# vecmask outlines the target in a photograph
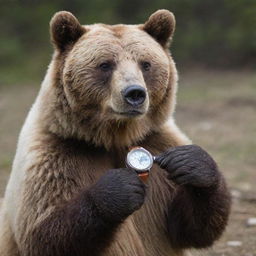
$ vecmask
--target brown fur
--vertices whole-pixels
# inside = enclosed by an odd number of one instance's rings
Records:
[[[175,28],[175,18],[173,14],[168,11],[164,10],[158,10],[158,11],[151,15],[149,19],[142,27],[145,31],[149,33],[154,38],[162,45],[167,48],[170,37],[173,35]],[[166,27],[167,29],[162,30],[164,29],[161,28]]]
[[[51,28],[51,39],[53,43],[53,44],[57,46],[56,48],[61,50],[61,51],[65,49],[67,44],[74,44],[81,35],[86,32],[84,28],[83,28],[75,17],[68,12],[62,12],[56,13],[52,19],[50,24]]]
[[[83,142],[78,142],[74,140],[65,140],[49,135],[43,135],[38,140],[38,145],[30,149],[41,160],[31,164],[27,175],[23,200],[24,204],[20,210],[18,222],[20,227],[18,238],[20,248],[22,248],[22,255],[30,251],[28,239],[36,226],[60,206],[71,200],[83,189],[89,188],[107,169],[123,167],[125,164],[124,160],[127,150],[121,152],[116,150],[108,152],[103,148],[96,148],[89,146]],[[174,188],[172,184],[165,178],[165,173],[155,166],[152,170],[148,186],[147,197],[145,204],[136,214],[125,221],[105,255],[153,255],[170,255],[172,249],[165,234],[167,232],[164,220],[168,201],[171,199],[171,195]],[[169,140],[170,136],[166,138],[159,135],[148,139],[151,143],[146,142],[138,144],[157,154],[167,149],[173,142]],[[43,250],[45,245],[38,243],[38,250]],[[158,150],[149,145],[152,144],[158,144]],[[152,236],[148,234],[159,234],[156,236]]]
[[[54,91],[45,97],[45,105],[42,119],[49,130],[62,136],[69,137],[75,136],[80,139],[84,139],[98,145],[104,144],[107,148],[114,146],[129,146],[141,139],[151,130],[157,130],[160,125],[166,121],[173,110],[175,102],[176,82],[177,78],[175,66],[167,51],[157,55],[144,56],[153,62],[157,63],[157,68],[146,83],[149,88],[150,98],[152,102],[149,114],[140,119],[116,120],[113,116],[110,109],[104,105],[104,100],[110,97],[109,93],[116,88],[112,85],[120,80],[105,80],[96,72],[91,68],[91,73],[82,73],[86,71],[83,67],[86,61],[91,64],[94,60],[94,53],[100,54],[102,50],[108,49],[109,55],[111,45],[115,43],[117,45],[112,54],[115,56],[118,52],[129,52],[128,56],[122,56],[118,61],[126,61],[128,65],[134,65],[137,51],[143,51],[148,52],[146,48],[142,48],[136,49],[139,35],[146,36],[135,28],[129,29],[122,25],[114,26],[113,30],[99,27],[95,32],[93,28],[78,41],[76,49],[71,50],[72,52],[71,57],[67,57],[71,70],[67,68],[64,75],[66,79],[64,88],[66,93],[63,92],[62,83],[63,68],[65,69],[64,61],[66,54],[56,54],[53,61]],[[115,33],[117,28],[122,29],[124,38],[120,41],[115,39],[111,33]],[[84,85],[84,79],[91,81],[95,88],[83,89]],[[169,59],[168,63],[163,63],[159,60],[162,55]],[[149,42],[157,47],[157,52],[162,51],[158,45],[153,40]],[[119,70],[122,77],[128,68],[124,65],[123,70]],[[90,51],[82,50],[87,48],[91,44],[95,44]],[[83,61],[80,65],[76,62],[80,57]],[[76,88],[71,88],[70,83],[76,83]],[[81,77],[78,72],[74,73],[73,66],[75,70],[81,70]],[[133,74],[125,80],[133,79]],[[150,40],[150,38],[145,37],[145,40]],[[109,89],[102,90],[102,87]],[[98,104],[103,100],[103,104]],[[105,56],[99,55],[101,58]],[[83,112],[81,116],[81,108]]]
[[[2,217],[5,233],[0,233],[0,254],[4,256],[34,256],[45,251],[49,254],[47,244],[56,240],[56,246],[67,238],[66,230],[61,230],[56,235],[57,226],[51,231],[51,241],[40,240],[43,234],[47,234],[50,223],[55,217],[62,218],[62,209],[67,205],[75,207],[83,191],[90,188],[108,169],[125,167],[124,160],[130,146],[143,146],[155,155],[175,146],[188,144],[189,140],[178,130],[174,123],[170,127],[167,123],[174,111],[177,76],[175,65],[166,47],[169,40],[173,33],[175,24],[173,15],[163,10],[151,16],[145,25],[134,26],[120,25],[111,26],[101,25],[81,26],[74,16],[66,12],[56,14],[51,22],[52,39],[56,51],[39,95],[21,135],[21,140],[26,135],[28,139],[24,148],[19,145],[14,168],[20,168],[17,172],[25,172],[17,194],[19,201],[14,218],[10,212]],[[166,173],[155,165],[150,175],[146,200],[142,208],[129,217],[109,238],[109,244],[101,255],[126,256],[184,255],[183,249],[174,248],[169,241],[166,219],[169,205],[175,196],[176,186],[166,178]],[[118,93],[126,85],[136,83],[147,89],[147,102],[142,108],[144,115],[134,118],[123,118],[115,113],[115,109],[125,109]],[[114,76],[99,72],[96,64],[111,59],[113,62]],[[150,73],[144,74],[139,67],[142,60],[148,60],[153,64]],[[5,200],[9,206],[11,198],[7,191]],[[57,250],[55,256],[62,255]]]

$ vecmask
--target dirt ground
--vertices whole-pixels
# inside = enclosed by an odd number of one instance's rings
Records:
[[[194,70],[180,73],[180,78],[176,116],[177,123],[193,141],[209,151],[217,161],[227,180],[233,196],[232,212],[227,230],[222,237],[210,250],[197,253],[198,255],[219,256],[256,256],[256,225],[247,225],[248,218],[256,218],[256,147],[256,73],[245,71],[218,71]],[[40,86],[38,85],[15,85],[11,86],[0,86],[0,196],[3,195],[15,150],[19,130]]]

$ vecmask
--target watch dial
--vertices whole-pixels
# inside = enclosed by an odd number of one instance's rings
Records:
[[[132,151],[129,157],[129,162],[134,168],[139,169],[147,169],[151,164],[151,159],[149,155],[145,152],[139,150],[135,150],[133,153]]]

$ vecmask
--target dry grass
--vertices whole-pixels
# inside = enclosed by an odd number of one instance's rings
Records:
[[[246,200],[248,194],[255,199],[256,188],[255,184],[256,176],[255,165],[256,167],[256,96],[256,74],[248,72],[241,72],[227,71],[223,72],[194,70],[180,75],[181,76],[176,117],[178,125],[193,139],[194,143],[198,144],[205,148],[214,156],[227,179],[228,183],[231,188],[242,192],[241,197],[235,200],[233,207],[230,223],[226,232],[222,238],[208,253],[202,251],[201,255],[222,256],[256,256],[256,227],[249,227],[245,226],[247,218],[252,217],[256,217],[256,200]],[[4,190],[8,177],[14,153],[19,131],[26,115],[40,86],[29,86],[18,86],[0,87],[0,118],[1,122],[0,129],[0,195],[3,195]],[[243,242],[243,245],[239,247],[227,247],[226,242],[230,240],[238,240]]]
[[[239,189],[246,191],[256,189],[252,177],[256,177],[255,169],[256,163],[256,118],[256,74],[245,72],[198,72],[186,73],[180,80],[180,89],[178,94],[177,123],[187,132],[194,142],[201,145],[211,152],[219,164],[226,176],[230,185]]]

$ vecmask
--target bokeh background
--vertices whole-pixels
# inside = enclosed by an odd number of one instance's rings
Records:
[[[231,219],[226,232],[220,241],[209,251],[200,253],[201,255],[222,256],[256,256],[256,227],[247,223],[250,218],[256,217],[256,74],[256,0],[140,0],[73,0],[57,1],[43,0],[0,0],[0,196],[3,196],[6,183],[8,178],[20,128],[29,109],[40,87],[40,83],[44,76],[53,51],[49,39],[49,20],[56,11],[67,10],[75,14],[82,24],[89,24],[98,22],[111,24],[120,23],[143,23],[151,13],[158,9],[167,8],[176,15],[177,25],[174,38],[171,47],[172,54],[177,64],[180,77],[177,110],[175,114],[178,125],[183,129],[194,142],[207,149],[217,161],[227,180],[233,196],[233,205]],[[229,241],[238,241],[235,246]]]
[[[75,0],[71,1],[55,0],[0,0],[1,5],[0,12],[0,34],[1,38],[0,45],[0,83],[12,83],[18,81],[27,81],[41,78],[46,66],[49,61],[52,50],[49,44],[48,29],[49,20],[54,13],[59,10],[68,10],[74,13],[83,24],[102,22],[111,24],[120,23],[141,23],[145,21],[149,14],[160,8],[165,8],[173,11],[177,19],[177,28],[172,50],[178,65],[190,65],[198,64],[209,67],[220,68],[240,68],[244,69],[255,64],[256,52],[256,0],[159,0],[155,1],[149,0],[113,0],[109,1],[99,0]]]

